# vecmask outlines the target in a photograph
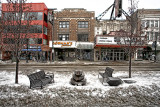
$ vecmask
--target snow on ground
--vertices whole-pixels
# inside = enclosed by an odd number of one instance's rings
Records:
[[[98,72],[93,71],[89,72],[85,72],[85,76],[87,80],[87,82],[86,86],[73,86],[70,84],[70,80],[72,76],[73,72],[55,72],[47,71],[47,73],[54,73],[54,78],[55,82],[46,86],[43,90],[39,89],[29,89],[30,82],[26,74],[28,73],[20,72],[19,75],[19,84],[15,84],[15,72],[1,71],[0,72],[0,86],[2,86],[3,91],[0,91],[0,99],[3,100],[12,97],[19,99],[24,97],[26,100],[25,95],[29,100],[32,95],[36,96],[34,97],[39,99],[38,96],[45,97],[46,97],[47,94],[47,98],[60,98],[62,100],[58,100],[59,104],[65,101],[64,105],[65,104],[81,104],[82,102],[86,104],[91,104],[91,103],[95,104],[100,101],[102,101],[102,104],[126,104],[125,106],[131,103],[130,101],[126,101],[130,96],[131,98],[131,102],[133,99],[132,105],[136,104],[144,106],[145,105],[150,105],[156,104],[154,105],[160,104],[160,89],[160,76],[160,71],[145,71],[133,72],[132,74],[132,78],[128,78],[128,72],[121,71],[113,73],[113,77],[118,77],[122,79],[123,80],[133,80],[137,82],[135,83],[130,84],[124,83],[116,87],[112,86],[112,87],[107,85],[107,83],[105,86],[99,81],[98,76]],[[117,101],[103,100],[106,98],[110,98],[115,100]],[[52,99],[51,102],[47,102],[50,104],[53,104]],[[145,100],[147,104],[142,105]],[[8,92],[4,91],[6,90],[11,90]],[[28,97],[28,93],[30,93],[29,99]],[[15,97],[15,96],[19,96],[20,97]],[[18,103],[16,102],[15,106]],[[15,89],[11,88],[15,87]],[[138,100],[136,99],[138,96]],[[159,98],[154,97],[156,96]],[[153,99],[154,98],[154,101],[152,101]],[[36,102],[35,98],[34,101]],[[119,103],[115,102],[118,101]],[[90,100],[87,99],[90,98]],[[12,102],[15,103],[15,101]],[[21,90],[24,89],[23,91]],[[7,96],[9,95],[10,97]],[[81,97],[79,96],[82,95]],[[142,98],[144,97],[145,99]],[[142,101],[140,100],[143,99]],[[159,99],[158,101],[156,100]],[[46,102],[45,100],[44,103]],[[8,101],[7,104],[9,103]]]
[[[75,88],[82,89],[100,88],[103,90],[107,90],[113,87],[111,87],[106,84],[105,86],[99,81],[98,76],[98,72],[94,72],[94,71],[92,72],[85,72],[85,76],[87,80],[87,82],[86,86],[74,86],[70,84],[70,80],[72,76],[73,72],[54,72],[54,77],[55,83],[51,84],[47,86],[48,88],[63,87]],[[146,72],[148,71],[137,72],[133,72],[132,74],[132,78],[128,78],[128,72],[125,72],[121,71],[119,72],[115,72],[113,73],[113,77],[118,77],[122,79],[123,80],[132,80],[136,81],[136,83],[130,84],[124,83],[117,87],[127,87],[131,85],[138,86],[148,86],[154,84],[158,84],[156,85],[160,86],[160,71],[154,71]],[[15,72],[0,71],[0,85],[7,85],[14,86],[15,84]],[[27,76],[28,75],[20,74],[19,75],[19,85],[29,86],[30,84],[29,80]]]

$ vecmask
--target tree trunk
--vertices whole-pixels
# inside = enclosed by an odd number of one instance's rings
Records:
[[[18,72],[19,66],[17,65],[19,65],[18,52],[18,46],[16,44],[16,72],[15,79],[15,83],[18,84]]]
[[[129,56],[129,78],[131,78],[131,70],[132,60],[131,62],[132,58],[132,54],[130,49]]]

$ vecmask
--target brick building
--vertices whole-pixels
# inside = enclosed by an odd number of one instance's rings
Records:
[[[54,56],[54,60],[59,61],[73,61],[78,59],[81,60],[93,60],[94,44],[94,35],[95,19],[94,17],[95,13],[91,11],[88,11],[82,8],[66,8],[61,11],[57,12],[55,12],[54,17],[54,37],[53,44]]]

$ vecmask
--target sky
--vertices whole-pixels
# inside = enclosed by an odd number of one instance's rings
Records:
[[[113,4],[114,0],[27,0],[27,2],[31,3],[31,2],[33,3],[44,2],[48,8],[57,8],[57,11],[60,11],[65,8],[83,8],[88,10],[86,11],[95,11],[95,17],[96,17],[102,13],[104,11],[110,6]],[[145,9],[160,9],[160,0],[137,0],[135,1],[139,1],[138,4],[138,8],[140,9],[144,8]],[[130,0],[122,0],[123,8],[127,13],[128,11],[128,7],[130,7]],[[107,14],[103,17],[109,18],[110,14],[111,12],[107,12]],[[6,0],[1,0],[2,2],[6,2]],[[111,11],[111,9],[109,10]]]

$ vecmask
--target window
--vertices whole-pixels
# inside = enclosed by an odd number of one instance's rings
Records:
[[[151,32],[150,39],[151,40],[153,40],[153,32]]]
[[[36,40],[33,38],[29,38],[29,44],[36,44]]]
[[[59,24],[59,28],[69,28],[69,21],[60,21]]]
[[[88,41],[88,34],[78,34],[78,41],[85,41],[83,42]]]
[[[53,22],[53,16],[49,11],[48,14],[48,21]]]
[[[79,21],[78,24],[78,28],[88,28],[88,21]]]
[[[155,21],[151,20],[151,27],[154,27],[154,22]]]
[[[47,44],[47,40],[45,39],[43,39],[43,44],[46,45]]]
[[[11,12],[13,13],[9,12],[8,13],[4,13],[4,19],[7,20],[17,20],[21,17],[19,16],[22,16],[22,20],[42,20],[43,16],[43,13],[41,12],[26,12],[22,13],[22,15],[19,13],[15,13]]]
[[[158,20],[155,20],[155,27],[158,27]]]
[[[42,25],[32,25],[29,29],[29,33],[42,33]]]
[[[148,19],[146,22],[146,28],[147,26],[150,27],[150,21]]]
[[[155,40],[157,38],[158,41],[159,39],[159,37],[158,32],[155,32]]]
[[[42,20],[43,16],[43,13],[41,12],[37,12],[37,20]]]
[[[38,38],[37,40],[37,44],[42,44],[42,38]]]
[[[145,21],[141,21],[141,25],[143,29],[145,26]]]
[[[64,40],[69,40],[69,35],[67,34],[59,34],[59,40],[66,41]]]
[[[146,32],[147,38],[148,41],[149,39],[149,32]]]
[[[43,27],[43,32],[46,36],[47,34],[47,29],[44,25]]]

